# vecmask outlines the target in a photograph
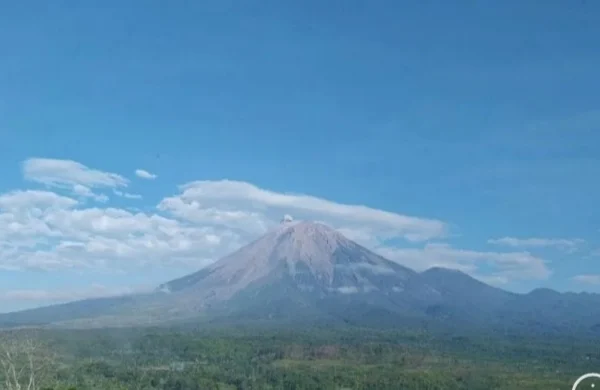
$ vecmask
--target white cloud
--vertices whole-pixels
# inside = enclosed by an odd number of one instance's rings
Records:
[[[470,276],[472,276],[482,282],[493,286],[500,286],[505,285],[511,282],[511,281],[507,276],[499,275],[483,275],[473,274]]]
[[[25,191],[15,191],[0,195],[0,210],[6,210],[10,211],[26,209],[30,207],[35,208],[31,210],[34,210],[38,208],[59,209],[67,209],[77,205],[77,201],[67,197],[59,195],[53,192],[45,191],[27,190]]]
[[[446,234],[447,227],[444,222],[432,219],[413,217],[359,205],[342,204],[308,195],[280,193],[260,188],[247,182],[223,180],[219,181],[197,181],[181,186],[182,193],[173,197],[166,198],[160,203],[159,208],[177,217],[198,223],[214,223],[231,226],[253,234],[263,233],[269,226],[279,222],[282,214],[290,213],[300,220],[324,220],[334,227],[352,229],[383,238],[403,238],[410,241],[421,241],[442,237]]]
[[[388,258],[418,271],[422,271],[432,267],[440,267],[456,269],[475,276],[479,274],[482,268],[489,270],[485,276],[477,277],[498,282],[511,280],[544,279],[550,275],[550,271],[542,258],[534,256],[527,252],[485,252],[453,248],[446,244],[437,244],[429,243],[422,249],[407,249],[387,247],[376,248],[377,252]]]
[[[75,184],[72,189],[73,193],[78,196],[86,198],[91,198],[103,203],[105,203],[109,200],[107,196],[104,194],[96,194],[88,187],[79,184]]]
[[[492,244],[508,246],[518,248],[518,247],[543,248],[553,247],[568,252],[572,252],[578,249],[585,241],[582,239],[567,239],[545,238],[527,238],[523,239],[511,237],[505,237],[497,239],[492,239],[488,240],[488,243]]]
[[[354,294],[359,292],[358,288],[354,286],[344,286],[337,288],[337,291],[343,294]]]
[[[6,259],[21,255],[25,249],[32,252],[39,245],[50,239],[55,239],[61,236],[61,232],[54,229],[46,223],[45,217],[49,214],[72,209],[77,203],[74,199],[58,195],[54,193],[45,191],[17,191],[0,195],[0,267],[7,268],[12,266]]]
[[[583,274],[581,275],[573,276],[572,281],[589,285],[600,285],[600,274]]]
[[[23,165],[23,172],[26,179],[48,185],[57,187],[64,186],[72,186],[78,184],[84,186],[95,188],[100,187],[126,187],[129,181],[118,174],[106,172],[90,168],[80,163],[70,160],[66,160],[39,158],[32,158],[25,161]]]
[[[145,170],[141,169],[136,169],[135,172],[136,176],[137,176],[144,179],[152,180],[158,177],[156,174],[153,174]]]
[[[45,185],[49,187],[65,189],[69,190],[74,194],[80,197],[90,198],[103,203],[108,201],[108,197],[103,194],[96,194],[91,189],[108,188],[127,187],[129,181],[122,176],[115,173],[106,172],[90,168],[80,163],[70,160],[65,160],[41,158],[32,158],[27,160],[23,164],[23,172],[25,179]]]
[[[157,263],[163,264],[176,263],[192,265],[199,268],[212,260],[225,254],[240,244],[239,237],[230,231],[209,226],[191,226],[157,214],[136,213],[112,207],[84,207],[74,199],[44,191],[22,191],[0,195],[0,268],[11,269],[105,268],[122,268]]]
[[[336,265],[336,268],[341,269],[353,269],[358,270],[365,269],[372,272],[372,273],[381,275],[386,274],[392,274],[396,272],[391,268],[386,266],[374,265],[370,263],[353,263],[355,264],[344,265],[346,264]]]
[[[138,194],[136,194],[115,190],[113,191],[115,195],[129,199],[142,199],[142,195]]]

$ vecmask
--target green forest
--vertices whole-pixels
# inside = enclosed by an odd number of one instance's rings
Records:
[[[0,386],[8,390],[21,389],[69,390],[98,389],[221,389],[418,389],[422,390],[465,389],[568,389],[577,377],[598,367],[600,360],[600,350],[597,344],[588,340],[549,340],[501,336],[476,336],[436,335],[415,331],[379,331],[371,329],[316,328],[282,330],[262,328],[186,329],[23,330],[0,332]]]

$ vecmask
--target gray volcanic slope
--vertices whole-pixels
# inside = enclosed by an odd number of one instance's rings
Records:
[[[299,223],[286,223],[254,242],[200,271],[160,286],[158,290],[170,293],[181,293],[192,294],[205,304],[232,300],[248,290],[283,284],[293,287],[297,291],[316,297],[362,294],[375,292],[382,294],[415,293],[417,297],[435,297],[437,292],[423,283],[414,283],[421,278],[416,272],[388,260],[347,239],[339,233],[323,224],[301,222]]]
[[[165,323],[194,320],[246,321],[250,320],[335,321],[360,325],[395,326],[426,321],[449,329],[482,327],[490,329],[548,331],[600,332],[600,298],[593,294],[562,294],[549,290],[537,290],[529,294],[515,294],[486,285],[461,272],[438,268],[419,273],[377,255],[323,224],[307,222],[286,222],[266,235],[199,271],[163,284],[151,293],[87,300],[0,315],[0,326],[42,325],[63,326],[119,326]]]

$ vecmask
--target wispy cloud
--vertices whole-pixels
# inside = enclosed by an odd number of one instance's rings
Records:
[[[419,271],[425,270],[432,267],[442,267],[460,270],[482,279],[505,283],[509,281],[522,280],[535,280],[546,279],[551,273],[543,259],[526,252],[502,252],[478,251],[455,248],[447,244],[429,243],[423,248],[413,248],[407,249],[403,248],[383,247],[374,249],[380,253],[390,259]],[[486,275],[481,275],[482,268],[487,270]]]
[[[145,170],[141,169],[136,169],[135,172],[136,176],[137,176],[144,179],[152,180],[157,178],[157,174],[153,174]]]
[[[102,187],[127,187],[128,181],[123,176],[113,173],[92,169],[80,163],[70,160],[64,160],[41,158],[32,158],[25,161],[23,165],[23,172],[26,179],[55,187],[79,185],[86,186],[91,188]]]
[[[573,276],[572,281],[589,285],[600,285],[600,274],[580,274],[582,275]]]
[[[569,239],[547,238],[524,238],[504,237],[497,239],[492,239],[488,240],[488,243],[498,245],[502,245],[517,248],[546,248],[551,247],[570,252],[574,251],[583,244],[586,242],[582,239]]]
[[[129,199],[142,199],[142,195],[119,191],[120,190],[115,190],[113,191],[115,195]]]
[[[79,184],[75,184],[74,186],[73,184],[72,190],[74,194],[80,197],[91,198],[97,201],[104,203],[108,201],[110,199],[104,194],[97,194],[93,192],[90,188]]]
[[[129,181],[122,176],[117,174],[90,168],[80,163],[70,160],[65,160],[42,158],[30,158],[23,163],[23,169],[24,179],[42,184],[52,188],[59,188],[69,190],[75,195],[81,197],[94,199],[100,202],[104,202],[108,201],[108,197],[103,194],[97,194],[92,189],[107,188],[127,187]]]
[[[416,242],[446,236],[448,228],[447,224],[439,220],[404,215],[360,205],[343,204],[309,195],[280,193],[260,188],[250,183],[237,181],[223,180],[219,181],[196,181],[181,186],[181,194],[163,199],[158,208],[177,217],[198,223],[214,222],[247,229],[256,233],[262,233],[268,226],[279,222],[283,214],[291,213],[295,219],[314,220],[323,220],[337,228],[343,227],[366,230],[369,234],[384,237],[401,237],[407,240]]]

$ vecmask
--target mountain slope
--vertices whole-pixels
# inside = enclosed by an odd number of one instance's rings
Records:
[[[435,267],[422,273],[423,281],[433,287],[439,292],[441,297],[439,302],[428,307],[427,314],[432,317],[458,322],[483,323],[491,321],[498,311],[506,306],[516,295],[498,288],[493,287],[479,281],[460,271]]]
[[[549,289],[537,289],[527,294],[517,294],[487,285],[459,271],[440,268],[432,268],[422,273],[423,280],[440,292],[441,300],[427,308],[426,313],[429,318],[441,320],[453,328],[483,329],[524,334],[557,334],[600,335],[600,295],[585,293],[562,293]]]
[[[16,327],[21,326],[44,325],[57,322],[73,320],[79,318],[83,318],[102,313],[111,313],[113,310],[119,312],[122,307],[135,303],[135,297],[131,296],[122,296],[120,297],[111,297],[90,299],[26,310],[12,313],[0,314],[0,327]]]
[[[294,312],[296,307],[311,307],[311,312],[318,311],[328,315],[326,308],[335,303],[341,304],[346,301],[357,302],[372,302],[395,311],[408,311],[415,310],[437,298],[438,292],[423,283],[416,272],[388,260],[347,239],[336,231],[322,224],[301,222],[283,224],[277,229],[206,268],[193,274],[161,285],[158,290],[170,295],[174,307],[180,307],[182,302],[189,302],[192,296],[208,311],[226,313],[240,310],[270,317],[275,306],[288,307]]]

